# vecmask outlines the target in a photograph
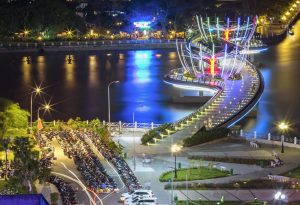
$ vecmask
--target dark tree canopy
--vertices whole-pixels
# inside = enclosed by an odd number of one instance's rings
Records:
[[[63,0],[19,0],[11,3],[0,3],[0,11],[1,15],[0,22],[0,35],[7,35],[22,31],[25,28],[33,29],[32,32],[40,32],[57,33],[62,31],[68,28],[75,28],[83,31],[85,26],[83,20],[67,7]]]

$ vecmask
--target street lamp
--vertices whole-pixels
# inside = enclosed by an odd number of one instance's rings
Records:
[[[286,195],[284,194],[280,191],[279,191],[275,193],[274,198],[276,201],[282,201],[286,199]]]
[[[50,110],[50,108],[51,108],[49,104],[46,104],[41,106],[38,108],[37,115],[37,119],[39,124],[40,118],[40,117],[39,113],[41,109],[44,109],[46,111]],[[37,128],[37,137],[39,137],[39,130],[40,130],[38,126]]]
[[[110,88],[111,84],[115,83],[119,83],[119,81],[113,81],[109,83],[108,86],[108,116],[109,128],[109,132],[110,130]]]
[[[180,146],[176,144],[174,144],[173,146],[172,144],[171,151],[173,153],[175,161],[175,167],[174,171],[175,175],[174,178],[177,178],[177,170],[176,161],[176,157],[177,151],[178,153],[181,149],[181,146]]]
[[[284,137],[283,133],[289,128],[289,125],[285,122],[280,122],[278,125],[278,129],[280,130],[281,134],[281,143],[282,141],[281,149],[281,153],[284,153]]]
[[[33,115],[32,117],[33,103],[33,94],[40,94],[42,91],[43,90],[39,87],[38,87],[34,88],[34,89],[31,93],[31,103],[30,107],[31,105],[30,110],[30,126],[32,130],[32,123]]]

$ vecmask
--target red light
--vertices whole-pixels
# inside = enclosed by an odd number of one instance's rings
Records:
[[[210,71],[211,75],[213,75],[214,77],[215,73],[215,59],[213,56],[210,60]]]

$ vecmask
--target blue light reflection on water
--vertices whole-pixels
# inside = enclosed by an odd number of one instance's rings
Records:
[[[115,89],[121,89],[120,93],[123,93],[116,100],[115,104],[123,105],[119,113],[115,113],[115,118],[125,121],[130,122],[132,121],[133,111],[134,115],[135,121],[142,122],[147,122],[162,123],[175,121],[185,116],[192,110],[183,108],[185,105],[176,105],[176,104],[165,106],[170,103],[170,97],[173,97],[171,93],[177,95],[179,91],[164,83],[163,84],[162,77],[166,72],[166,68],[163,68],[162,60],[157,57],[161,55],[161,52],[157,50],[141,50],[139,51],[130,51],[126,61],[124,81],[121,81],[121,86]]]
[[[272,76],[272,72],[270,68],[264,68],[261,72],[264,78],[264,83],[265,85],[264,92],[258,105],[257,111],[258,115],[255,126],[252,127],[250,131],[255,131],[259,133],[266,133],[266,131],[270,131],[272,127],[273,126],[269,123],[272,122],[272,117],[271,112],[268,105],[271,103],[269,99],[271,98],[269,97],[271,90],[270,85],[270,81]]]

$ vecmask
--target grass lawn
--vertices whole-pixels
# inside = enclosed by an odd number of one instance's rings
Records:
[[[285,176],[295,178],[300,179],[300,167],[297,168],[288,172],[283,175]]]
[[[186,180],[186,176],[187,174],[187,179],[188,181],[197,180],[209,179],[212,178],[225,177],[229,175],[229,171],[222,171],[218,169],[212,168],[210,169],[206,167],[202,167],[200,168],[196,168],[178,169],[177,172],[177,178],[174,178],[174,181],[184,181]],[[174,171],[170,171],[162,173],[159,180],[162,182],[165,182],[171,180],[174,176]]]
[[[14,156],[12,151],[10,150],[8,153],[8,159],[9,161],[14,159]],[[5,160],[5,151],[0,151],[0,160]]]

